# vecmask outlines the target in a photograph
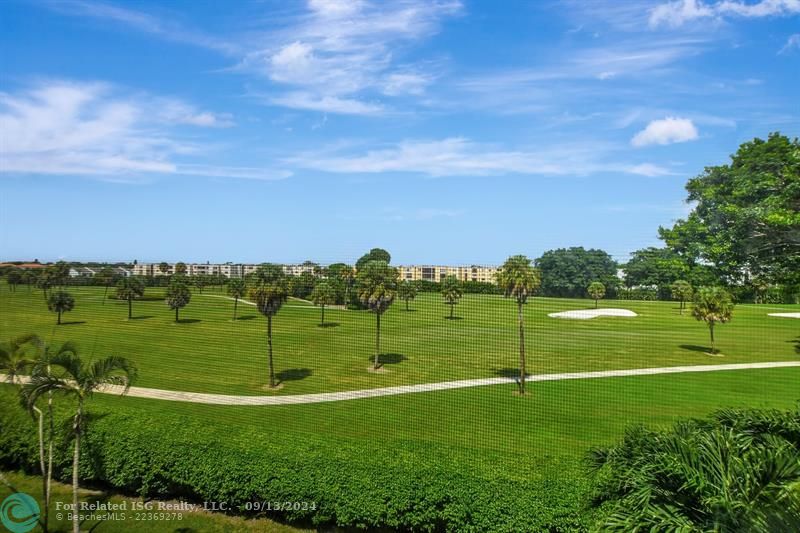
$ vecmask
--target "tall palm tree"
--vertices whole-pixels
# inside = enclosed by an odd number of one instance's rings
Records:
[[[358,272],[357,277],[358,295],[362,304],[376,315],[376,337],[374,363],[373,369],[377,370],[380,366],[379,360],[380,350],[380,322],[381,316],[391,305],[396,297],[399,273],[384,260],[369,260]]]
[[[731,319],[734,306],[731,296],[726,290],[720,287],[701,288],[697,293],[692,312],[693,315],[697,320],[706,322],[709,328],[711,344],[711,354],[716,354],[714,328],[717,323],[728,323]]]
[[[107,298],[107,294],[109,286],[113,285],[114,278],[114,274],[113,270],[109,267],[105,267],[100,270],[94,275],[94,279],[95,283],[99,284],[104,287],[104,291],[102,305],[104,305]]]
[[[335,292],[328,282],[323,280],[316,284],[310,296],[311,301],[316,305],[320,306],[321,310],[321,321],[320,326],[324,328],[325,322],[325,306],[335,303]]]
[[[237,313],[238,301],[246,295],[247,290],[245,281],[240,278],[233,278],[228,282],[227,291],[228,295],[234,299],[233,320],[237,320]]]
[[[120,299],[127,300],[128,304],[128,319],[132,319],[132,301],[143,296],[145,291],[145,287],[142,281],[137,277],[130,276],[121,278],[117,285],[116,294],[117,298]]]
[[[449,318],[454,319],[454,307],[459,301],[463,294],[462,286],[456,277],[451,275],[446,277],[441,283],[441,292],[446,304],[450,306],[450,313]]]
[[[339,275],[344,285],[345,292],[344,293],[344,304],[345,310],[350,303],[350,291],[352,287],[355,277],[355,272],[353,268],[349,266],[344,266],[339,270]]]
[[[62,314],[73,310],[75,305],[75,300],[70,294],[64,291],[59,291],[51,294],[48,298],[48,309],[52,312],[57,312],[57,324],[61,325]]]
[[[409,301],[414,300],[417,294],[417,286],[409,280],[404,280],[399,284],[398,289],[398,297],[405,302],[405,310],[409,312]]]
[[[280,265],[266,263],[260,266],[251,278],[252,284],[249,293],[251,299],[255,302],[259,312],[267,318],[267,329],[269,372],[269,388],[276,387],[273,359],[272,320],[288,297],[288,285],[284,271]]]
[[[72,426],[74,440],[72,477],[73,493],[73,508],[78,509],[80,443],[82,434],[86,427],[85,412],[85,403],[93,393],[107,385],[123,386],[123,394],[127,393],[131,384],[136,378],[136,369],[132,362],[124,358],[115,356],[92,362],[83,362],[74,350],[56,355],[49,362],[56,370],[52,373],[34,372],[29,383],[22,387],[22,397],[25,404],[30,407],[43,395],[51,392],[62,393],[76,399],[77,407]],[[73,533],[79,533],[79,513],[73,513]]]
[[[520,394],[525,395],[526,362],[525,352],[523,306],[529,297],[540,287],[541,281],[539,273],[531,264],[530,259],[523,255],[516,255],[508,258],[501,268],[497,276],[498,285],[504,292],[505,297],[513,298],[517,301],[518,311],[519,349],[519,380],[518,385]]]
[[[179,323],[179,310],[190,303],[191,297],[191,292],[185,280],[180,276],[174,276],[171,280],[165,294],[165,300],[168,306],[175,311],[175,322]]]

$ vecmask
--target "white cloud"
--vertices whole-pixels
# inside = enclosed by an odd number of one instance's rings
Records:
[[[701,0],[677,0],[658,5],[650,13],[649,23],[652,28],[661,26],[676,27],[701,19],[716,19],[728,16],[735,16],[751,18],[777,16],[783,16],[800,13],[800,0],[763,0],[752,3],[735,0],[724,0],[713,3],[707,3]]]
[[[791,35],[787,40],[785,44],[778,53],[780,54],[787,53],[795,49],[800,49],[800,33],[796,33]]]
[[[185,164],[178,159],[199,152],[197,145],[180,141],[171,129],[180,124],[210,126],[220,125],[224,120],[211,112],[197,110],[192,106],[176,100],[125,94],[113,86],[103,83],[79,83],[64,81],[48,81],[16,94],[0,93],[0,129],[3,133],[0,143],[0,173],[86,176],[113,181],[134,181],[142,176],[164,174],[253,178],[284,177],[280,174],[264,170],[233,167],[213,167],[197,164]]]
[[[301,153],[284,161],[291,165],[325,172],[350,174],[367,173],[389,173],[393,172],[416,173],[433,177],[456,176],[490,176],[512,174],[523,174],[540,176],[587,175],[598,172],[618,172],[640,175],[657,176],[669,174],[668,170],[652,165],[636,165],[604,162],[602,158],[611,150],[600,143],[582,143],[525,150],[507,150],[483,143],[478,143],[462,137],[452,137],[438,140],[408,140],[386,147],[368,150],[364,153],[342,153],[342,149],[336,148],[326,151]]]
[[[649,177],[657,177],[661,176],[674,175],[674,173],[668,169],[651,163],[644,163],[632,166],[627,169],[629,173]]]
[[[289,93],[269,99],[277,105],[345,114],[372,114],[385,108],[366,102],[365,93],[382,93],[389,96],[420,95],[433,78],[421,65],[396,66],[395,60],[405,46],[437,31],[441,19],[459,13],[461,3],[454,0],[427,1],[415,0],[381,4],[362,1],[311,0],[304,14],[292,20],[286,29],[270,34],[269,40],[245,56],[240,68],[264,74],[273,82],[290,88]],[[297,105],[299,95],[303,95],[303,105]]]
[[[631,144],[636,147],[640,147],[655,144],[663,145],[684,142],[694,140],[698,138],[698,131],[690,119],[674,117],[666,117],[666,118],[652,121],[642,130],[635,135],[631,140]]]

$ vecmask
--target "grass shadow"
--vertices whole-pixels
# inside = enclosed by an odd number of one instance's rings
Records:
[[[312,375],[312,370],[307,368],[297,368],[280,371],[276,375],[279,383],[282,383],[286,381],[295,381],[304,379]]]
[[[494,374],[498,376],[498,377],[502,377],[514,379],[518,379],[520,374],[519,368],[513,368],[508,367],[502,368],[494,369]]]
[[[179,319],[177,322],[181,324],[190,324],[202,322],[201,321],[200,319],[191,319],[185,318],[183,319]]]
[[[244,315],[246,316],[241,316],[237,317],[236,321],[241,321],[252,320],[258,318],[258,315]]]
[[[341,324],[337,322],[326,322],[323,324],[318,324],[318,327],[323,328],[332,328],[337,327]]]
[[[75,325],[84,324],[87,322],[85,321],[62,321],[60,325]]]
[[[710,347],[695,345],[682,344],[678,346],[684,350],[703,353],[706,354],[711,352]]]
[[[445,318],[443,319],[450,320],[463,320],[463,317],[457,316],[452,316],[452,317],[448,315],[443,317]]]
[[[398,364],[408,358],[404,354],[394,353],[385,353],[379,355],[379,366],[383,366],[387,364]],[[369,361],[373,363],[375,362],[375,355],[369,357]]]
[[[128,319],[129,320],[142,320],[154,318],[154,316],[152,315],[144,315],[140,316],[134,316]]]
[[[800,337],[797,337],[799,338],[793,341],[789,341],[787,342],[792,342],[795,344],[795,348],[794,348],[796,353],[800,354]]]

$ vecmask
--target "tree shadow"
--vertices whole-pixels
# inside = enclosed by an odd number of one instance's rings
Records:
[[[383,353],[378,356],[379,367],[388,364],[398,364],[408,358],[405,355],[397,353]],[[375,355],[369,357],[369,361],[373,363],[375,362]]]
[[[85,321],[62,321],[60,325],[75,325],[84,324],[87,322]]]
[[[152,315],[145,315],[141,316],[134,316],[128,319],[129,320],[142,320],[154,318],[154,316]]]
[[[788,342],[792,342],[796,345],[795,346],[794,348],[796,353],[800,354],[800,338],[799,336],[796,340],[792,341],[788,341]]]
[[[703,353],[705,354],[710,353],[711,349],[708,347],[696,345],[681,344],[679,347],[684,350]]]
[[[463,320],[463,317],[457,316],[452,316],[447,315],[447,316],[442,317],[447,320]]]
[[[307,368],[297,368],[280,371],[276,375],[279,383],[282,383],[286,381],[295,381],[304,379],[312,375],[312,370]]]
[[[195,319],[185,318],[183,319],[179,319],[177,322],[181,324],[189,324],[201,322],[201,320],[199,319]]]
[[[325,328],[332,328],[337,327],[341,324],[337,322],[326,322],[323,324],[318,324],[318,327]]]
[[[500,377],[502,377],[514,379],[518,379],[520,371],[519,368],[514,368],[506,367],[504,368],[500,368],[494,369],[494,374]]]
[[[236,321],[240,321],[252,320],[258,318],[258,315],[243,315],[245,316],[241,316],[237,317]]]

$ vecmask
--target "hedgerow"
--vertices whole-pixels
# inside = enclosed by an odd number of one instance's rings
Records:
[[[225,426],[213,427],[187,416],[170,415],[154,418],[152,413],[115,405],[113,411],[95,410],[84,441],[80,469],[83,481],[146,497],[177,497],[193,501],[224,502],[237,514],[248,514],[248,502],[314,502],[316,506],[268,513],[269,517],[344,527],[431,531],[578,531],[588,529],[592,514],[585,505],[588,483],[579,464],[480,452],[478,457],[466,451],[416,442],[361,441],[279,431],[273,433]],[[38,451],[34,421],[19,408],[13,388],[0,386],[0,466],[36,472]],[[57,472],[64,480],[69,476],[70,444],[66,435],[58,438]],[[69,413],[59,408],[58,417],[66,419]],[[270,416],[266,410],[256,416]]]

